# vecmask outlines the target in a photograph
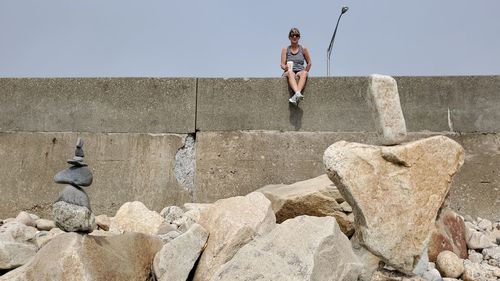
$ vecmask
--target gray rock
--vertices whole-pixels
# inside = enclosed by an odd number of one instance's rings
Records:
[[[6,241],[23,242],[28,242],[32,241],[35,236],[37,229],[33,227],[27,226],[15,220],[6,223],[0,226],[0,240]]]
[[[495,247],[496,245],[492,242],[490,240],[488,236],[483,233],[471,228],[466,227],[466,242],[469,249],[482,249],[486,248]]]
[[[442,279],[442,278],[438,270],[436,269],[432,269],[426,272],[421,276],[427,280],[432,281],[441,281]]]
[[[57,202],[61,202],[60,201],[68,203],[74,205],[85,207],[90,210],[91,210],[89,198],[85,191],[82,189],[71,185],[67,185],[59,194],[59,198],[55,201]]]
[[[493,226],[493,223],[490,221],[486,219],[480,219],[477,224],[477,227],[481,230],[485,231],[489,231],[492,230]]]
[[[91,186],[93,179],[93,175],[89,168],[85,166],[73,166],[57,173],[54,177],[54,182],[62,184],[68,184],[80,186]]]
[[[476,263],[478,264],[482,262],[483,259],[483,255],[482,254],[477,252],[473,250],[469,250],[468,258],[471,262]]]
[[[171,206],[164,208],[160,213],[160,215],[164,218],[166,222],[170,224],[174,222],[176,220],[180,219],[184,213],[183,209],[177,206]]]
[[[180,231],[174,230],[169,232],[165,234],[162,234],[156,236],[165,244],[170,242],[182,234]]]
[[[159,281],[180,280],[187,280],[188,276],[205,245],[208,237],[208,232],[198,224],[194,224],[190,229],[169,243],[165,244],[159,252],[155,256],[153,264],[153,267],[155,275]]]
[[[0,270],[11,269],[21,266],[28,262],[35,255],[37,251],[37,247],[33,244],[12,241],[8,241],[0,240]]]
[[[157,233],[155,234],[160,235],[166,234],[172,231],[176,231],[178,227],[174,224],[170,224],[166,222],[162,222],[158,228]]]
[[[53,204],[52,213],[57,226],[65,231],[72,232],[90,232],[97,227],[96,225],[94,216],[88,208],[81,206],[70,204],[64,201],[60,201]]]

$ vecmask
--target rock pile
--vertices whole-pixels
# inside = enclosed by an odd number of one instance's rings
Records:
[[[414,281],[433,280],[498,281],[500,277],[500,247],[497,240],[500,236],[500,221],[492,222],[482,219],[466,219],[463,227],[454,234],[464,237],[473,230],[484,235],[478,241],[488,240],[481,249],[475,244],[465,244],[469,254],[465,259],[448,250],[438,250],[435,262],[428,262],[424,252],[417,268],[419,276],[404,274],[395,270],[361,244],[355,234],[349,242],[332,215],[319,216],[298,215],[276,224],[271,201],[261,194],[256,192],[248,195],[224,199],[211,204],[185,204],[182,208],[175,206],[166,207],[160,213],[150,210],[140,202],[129,202],[122,205],[114,217],[102,215],[96,217],[98,228],[89,234],[65,232],[56,227],[53,221],[40,219],[22,211],[16,218],[0,221],[0,276],[3,269],[9,272],[0,277],[0,281],[9,280],[68,280],[69,276],[77,280],[156,280],[250,280],[259,277],[255,280],[361,280],[382,281],[399,280]],[[443,209],[435,225],[443,221],[444,215],[463,222],[462,218],[449,209]],[[309,190],[316,186],[317,178],[310,181]],[[414,225],[414,233],[422,232],[419,225]],[[400,220],[401,226],[406,224],[406,220]],[[395,238],[399,234],[393,229]]]
[[[84,154],[83,149],[83,140],[78,138],[74,157],[66,162],[72,166],[55,174],[54,181],[60,184],[67,184],[64,189],[60,192],[59,197],[53,205],[52,210],[54,219],[58,227],[66,231],[91,232],[95,227],[95,218],[91,211],[90,202],[88,196],[82,187],[86,187],[91,185],[93,178],[92,172],[83,161]]]

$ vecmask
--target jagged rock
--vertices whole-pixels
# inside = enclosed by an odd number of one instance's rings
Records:
[[[103,215],[99,215],[95,217],[95,220],[98,227],[103,230],[108,231],[111,223],[111,218],[104,214]]]
[[[156,235],[161,235],[169,233],[169,232],[178,230],[177,225],[171,224],[165,221],[163,222],[162,222],[158,228]]]
[[[477,226],[480,230],[485,231],[491,231],[493,227],[493,223],[490,221],[486,219],[484,219],[478,218]]]
[[[22,223],[28,226],[35,227],[36,227],[36,223],[35,221],[27,212],[21,211],[16,217],[16,219],[17,221]]]
[[[15,220],[12,220],[0,226],[0,240],[6,241],[23,242],[28,242],[32,240],[35,236],[37,229],[33,227],[28,226]]]
[[[353,251],[356,255],[362,266],[362,269],[359,278],[360,281],[370,281],[373,273],[381,267],[381,262],[380,258],[374,255],[361,245],[359,244],[359,240],[355,235],[350,239]]]
[[[136,232],[148,234],[153,235],[157,233],[159,227],[164,220],[157,212],[149,210],[144,204],[138,201],[128,202],[122,205],[117,212],[115,216],[111,220],[110,231],[127,232]]]
[[[177,206],[171,206],[164,208],[160,213],[160,215],[164,218],[167,223],[172,223],[176,220],[181,218],[184,213],[184,210],[181,208]]]
[[[210,234],[206,248],[200,258],[194,277],[194,281],[201,281],[210,280],[215,271],[221,266],[233,257],[238,250],[256,236],[262,235],[267,233],[275,227],[276,223],[275,216],[271,207],[271,203],[262,193],[254,192],[245,196],[241,196],[218,200],[210,207],[202,211],[199,222]]]
[[[217,271],[211,281],[240,280],[296,281],[313,280],[335,280],[339,281],[346,280],[356,281],[362,266],[353,252],[347,238],[341,231],[334,218],[328,217],[299,216],[295,218],[287,220],[265,235],[257,238],[239,250],[234,257]]]
[[[256,191],[262,193],[271,201],[276,217],[277,223],[281,223],[286,220],[292,218],[302,215],[317,216],[334,216],[339,224],[343,232],[348,236],[352,235],[354,229],[352,223],[353,223],[343,211],[346,207],[342,207],[339,203],[339,201],[348,205],[344,200],[337,189],[326,174],[321,176],[287,185],[281,184],[264,186]]]
[[[87,235],[82,235],[75,233],[65,233],[56,237],[40,250],[30,262],[0,277],[1,281],[32,281],[94,280],[114,280],[118,281],[127,280],[145,281],[151,273],[150,269],[154,255],[163,245],[160,240],[152,236],[136,233],[130,233],[108,237]]]
[[[49,231],[54,228],[56,227],[56,225],[54,221],[52,220],[43,219],[39,219],[35,221],[36,225],[36,228],[43,231]]]
[[[479,264],[473,263],[465,259],[464,264],[464,271],[462,277],[462,281],[497,281],[497,278],[500,278],[500,268],[496,268],[485,264]]]
[[[452,177],[464,162],[464,149],[456,142],[444,136],[437,136],[391,147],[382,147],[341,141],[332,145],[326,150],[323,158],[328,174],[348,203],[352,206],[355,217],[355,227],[361,244],[388,264],[405,273],[410,274],[420,258],[425,248],[437,214],[449,190]]]
[[[474,229],[466,227],[466,243],[469,249],[482,249],[486,248],[495,247],[496,245],[495,243],[491,242],[490,238],[486,235],[485,234]]]
[[[481,263],[483,259],[483,255],[482,254],[477,252],[474,250],[469,250],[468,259],[469,260],[474,263]]]
[[[185,216],[183,215],[182,217],[174,221],[173,220],[173,224],[178,226],[178,228],[181,232],[185,232],[186,231],[193,225],[197,223],[197,221],[193,219],[189,216]]]
[[[12,241],[0,240],[0,270],[11,269],[18,267],[24,264],[30,260],[37,252],[37,248],[34,244]]]
[[[57,226],[63,230],[69,232],[92,232],[96,227],[95,221],[95,217],[89,209],[85,207],[71,204],[63,201],[60,201],[53,204],[52,209],[52,215]]]
[[[377,133],[380,135],[382,143],[386,145],[390,145],[399,144],[405,140],[407,134],[405,120],[402,111],[397,86],[395,79],[389,76],[373,74],[369,78],[369,82],[367,94],[367,100],[372,112],[372,115],[375,121],[376,129]]]
[[[181,232],[177,230],[173,230],[165,234],[160,234],[156,236],[165,244],[169,243],[170,242],[182,234]]]
[[[187,280],[188,276],[205,245],[208,238],[208,232],[198,224],[194,224],[190,229],[170,242],[164,245],[160,251],[155,256],[153,266],[155,275],[158,281],[183,280]]]
[[[437,258],[436,263],[437,268],[442,276],[446,277],[457,278],[461,276],[464,270],[463,260],[461,259],[453,252],[445,250],[440,253]]]
[[[93,179],[92,171],[91,173],[90,169],[86,166],[73,166],[59,172],[54,176],[54,180],[56,183],[74,185],[81,187],[91,186]]]
[[[442,209],[438,219],[435,224],[435,228],[432,232],[429,244],[428,252],[430,261],[435,262],[439,253],[446,250],[454,252],[458,256],[463,259],[467,258],[467,254],[466,231],[464,222],[460,216],[459,216],[449,208]]]
[[[36,228],[28,226],[16,220],[13,220],[0,226],[0,270],[12,269],[21,266],[27,262],[36,254],[37,248],[34,242],[34,239],[37,231]]]
[[[91,210],[90,205],[89,197],[83,189],[71,185],[67,185],[59,194],[59,198],[55,201],[60,202],[65,202],[70,204],[84,207],[88,209],[89,210]]]
[[[490,259],[495,258],[493,259],[500,258],[500,246],[495,246],[497,247],[487,248],[483,249],[482,252],[484,259]]]
[[[434,268],[425,272],[422,276],[425,280],[432,281],[442,281],[441,275],[439,271],[435,268]]]

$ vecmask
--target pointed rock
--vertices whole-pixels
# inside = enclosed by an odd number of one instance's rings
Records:
[[[256,190],[262,193],[271,201],[273,209],[275,213],[277,223],[281,223],[288,219],[303,215],[316,216],[334,216],[339,224],[343,232],[347,235],[352,235],[353,228],[352,223],[349,223],[348,213],[352,211],[330,179],[326,174],[318,177],[298,182],[288,185],[281,184],[277,185],[268,185]],[[351,211],[345,213],[346,204]],[[340,203],[345,204],[343,207]]]
[[[340,141],[330,146],[325,152],[323,160],[328,174],[348,203],[352,206],[355,217],[355,228],[361,244],[388,264],[405,273],[410,274],[418,262],[425,248],[438,211],[448,193],[452,177],[464,162],[464,152],[462,147],[454,141],[443,136],[437,136],[391,147],[383,147]]]
[[[273,281],[305,281],[310,280],[321,281],[325,280],[347,281],[356,281],[361,271],[361,265],[352,250],[348,239],[341,231],[334,218],[328,217],[299,216],[288,220],[279,225],[269,233],[252,241],[239,250],[237,254],[218,271],[210,281],[252,280]]]
[[[208,232],[198,224],[194,224],[188,231],[163,246],[161,250],[155,255],[153,266],[155,275],[159,281],[180,280],[187,280],[190,272],[203,249],[206,243],[208,236]]]
[[[214,273],[221,266],[232,258],[239,249],[255,237],[267,233],[275,227],[275,216],[271,207],[271,203],[262,193],[254,192],[244,196],[238,196],[219,200],[210,207],[203,210],[200,217],[199,224],[209,231],[209,237],[206,248],[203,253],[198,264],[193,281],[205,281],[210,279]]]

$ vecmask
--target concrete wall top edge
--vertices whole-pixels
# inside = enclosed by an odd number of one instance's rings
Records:
[[[291,106],[287,100],[292,93],[283,77],[266,78],[260,77],[253,78],[139,77],[97,77],[85,78],[73,77],[51,78],[0,78],[0,131],[59,132],[178,133],[192,133],[197,131],[266,130],[324,132],[374,132],[374,125],[365,100],[367,76],[346,77],[310,77],[304,91],[305,99],[299,107]],[[398,83],[400,97],[408,131],[415,132],[499,132],[500,123],[500,75],[472,75],[468,76],[394,76]]]

